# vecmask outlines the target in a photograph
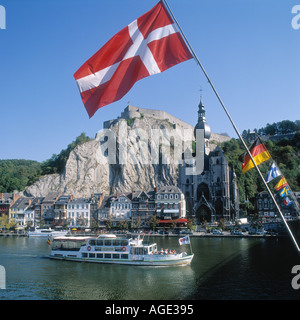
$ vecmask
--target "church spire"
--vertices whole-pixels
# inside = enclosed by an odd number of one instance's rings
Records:
[[[211,133],[210,126],[207,124],[205,114],[205,110],[204,105],[202,101],[202,96],[200,96],[200,102],[198,106],[198,121],[195,127],[195,131],[197,129],[203,129],[205,130],[204,135],[205,139],[209,139],[211,135]]]
[[[205,111],[204,106],[202,101],[202,97],[200,97],[200,102],[198,106],[198,123],[201,122],[206,122],[205,115]]]

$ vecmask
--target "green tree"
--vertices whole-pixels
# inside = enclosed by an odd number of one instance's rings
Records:
[[[147,223],[153,231],[154,229],[155,231],[155,229],[158,224],[159,220],[156,215],[151,215],[147,222]]]
[[[61,173],[64,169],[67,161],[70,154],[77,146],[82,144],[91,140],[84,132],[81,135],[76,138],[73,142],[68,145],[66,149],[61,150],[61,151],[58,155],[54,154],[53,154],[51,158],[47,160],[42,163],[42,175],[50,174],[55,173]]]

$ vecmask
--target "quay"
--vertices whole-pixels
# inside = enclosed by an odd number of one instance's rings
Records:
[[[191,237],[207,237],[209,238],[214,237],[218,238],[222,237],[241,238],[261,238],[276,237],[280,237],[287,236],[287,234],[251,234],[245,233],[237,235],[235,234],[231,234],[231,233],[227,231],[223,231],[222,234],[217,234],[202,232],[195,232],[184,234],[170,233],[166,234],[152,233],[144,233],[145,236],[158,237],[177,237],[179,238],[188,235]],[[27,237],[29,236],[25,233],[8,232],[4,233],[0,233],[0,237]],[[97,233],[93,233],[89,232],[90,233],[70,233],[67,235],[74,236],[92,236],[94,237],[99,235],[101,235]],[[127,235],[126,234],[126,233],[118,233],[118,235],[123,236]],[[132,233],[135,234],[137,233]]]
[[[20,237],[26,237],[28,236],[24,233],[10,232],[3,232],[5,233],[0,233],[0,236],[7,237],[13,237],[11,236],[17,237],[15,236]]]

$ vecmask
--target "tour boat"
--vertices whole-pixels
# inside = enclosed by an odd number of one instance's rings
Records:
[[[82,237],[66,236],[53,238],[51,251],[50,258],[55,259],[97,263],[118,264],[150,266],[161,266],[184,265],[190,264],[193,258],[194,254],[188,254],[185,252],[175,252],[175,250],[165,250],[161,249],[158,251],[156,243],[147,244],[143,244],[143,235],[131,235],[127,237],[118,237],[112,234],[103,234],[98,237]]]
[[[28,231],[27,234],[30,237],[54,237],[63,236],[67,234],[68,232],[68,230],[54,230],[50,228],[51,229],[39,229],[37,228],[33,231]]]

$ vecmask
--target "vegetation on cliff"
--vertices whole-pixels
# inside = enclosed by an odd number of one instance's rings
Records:
[[[83,133],[58,154],[54,154],[51,158],[41,163],[29,160],[0,160],[0,193],[13,192],[14,190],[23,191],[26,187],[31,185],[37,181],[43,175],[55,173],[61,173],[64,169],[70,153],[77,146],[92,140]],[[295,191],[300,191],[300,121],[291,122],[293,121],[284,120],[284,121],[272,124],[258,130],[254,129],[254,132],[264,135],[277,137],[279,135],[292,133],[296,132],[293,137],[284,138],[280,140],[269,140],[265,141],[265,145],[278,165],[291,187]],[[250,170],[246,174],[242,174],[241,169],[241,163],[238,159],[241,154],[245,152],[241,142],[236,139],[231,139],[230,141],[222,143],[221,146],[230,164],[234,169],[236,174],[240,193],[240,202],[245,204],[245,200],[249,200],[253,199],[256,193],[264,190],[264,186],[255,169]],[[271,164],[270,160],[260,166],[263,175],[266,176]],[[254,137],[252,132],[243,130],[243,138],[249,143],[249,139]]]

